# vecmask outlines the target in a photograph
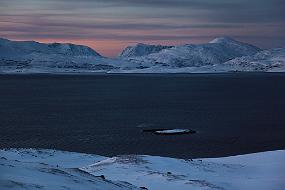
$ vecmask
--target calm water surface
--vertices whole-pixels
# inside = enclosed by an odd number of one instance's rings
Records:
[[[234,73],[230,74],[220,74],[142,75],[0,75],[0,148],[23,147],[51,148],[72,151],[92,153],[110,156],[120,154],[143,154],[189,158],[221,156],[285,148],[285,74],[247,73],[243,74]],[[193,135],[171,136],[158,136],[147,133],[142,133],[140,128],[142,124],[154,126],[160,128],[187,128],[197,130],[197,134]]]

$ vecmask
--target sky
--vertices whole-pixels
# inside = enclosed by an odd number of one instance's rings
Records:
[[[0,0],[0,37],[15,40],[32,40],[49,43],[56,42],[68,42],[78,44],[88,45],[103,55],[114,57],[125,47],[137,43],[164,44],[174,45],[178,44],[201,43],[205,43],[216,37],[225,36],[232,37],[236,39],[256,45],[262,48],[285,47],[285,0]]]

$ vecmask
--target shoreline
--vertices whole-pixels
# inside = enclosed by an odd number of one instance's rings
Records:
[[[148,73],[150,72],[143,73],[137,72],[139,73],[133,72],[107,72],[101,71],[103,72],[0,72],[0,76],[5,76],[9,75],[13,76],[14,75],[18,76],[25,75],[43,75],[54,76],[52,75],[73,76],[71,75],[79,76],[77,75],[86,76],[106,75],[113,76],[119,75],[136,76],[141,76],[162,75],[170,75],[174,76],[185,75],[185,76],[190,75],[188,76],[195,75],[229,75],[258,74],[285,74],[285,72],[281,72],[257,71],[256,72],[252,71],[231,72],[182,72],[172,73],[162,72],[158,72]]]

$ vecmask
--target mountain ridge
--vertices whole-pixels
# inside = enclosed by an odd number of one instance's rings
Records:
[[[9,56],[22,57],[24,57],[30,54],[34,54],[35,53],[47,55],[51,54],[58,55],[79,56],[96,56],[101,57],[101,55],[91,48],[87,46],[68,43],[42,43],[34,41],[14,41],[3,38],[0,38],[0,57],[9,58]]]
[[[198,66],[211,65],[225,62],[230,60],[234,58],[249,55],[253,55],[261,50],[260,48],[244,43],[236,41],[230,38],[216,38],[209,43],[203,44],[190,44],[174,46],[170,48],[163,49],[157,52],[151,53],[146,55],[133,57],[128,57],[131,62],[152,65],[160,64],[161,65],[173,67],[181,67]]]
[[[232,39],[228,37],[220,37],[214,39],[208,43],[200,44],[190,44],[173,46],[151,45],[140,43],[128,47],[116,58],[111,58],[103,57],[94,50],[86,46],[67,43],[52,43],[46,44],[33,41],[12,41],[4,38],[0,38],[0,73],[23,72],[46,72],[50,73],[57,72],[104,72],[127,73],[180,73],[205,72],[209,73],[214,72],[242,72],[246,71],[277,72],[285,72],[285,48],[263,50],[255,46]]]

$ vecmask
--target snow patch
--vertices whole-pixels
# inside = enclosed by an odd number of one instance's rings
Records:
[[[171,135],[180,134],[184,134],[195,133],[195,131],[188,129],[169,129],[167,130],[159,130],[154,132],[154,134],[165,135]]]

